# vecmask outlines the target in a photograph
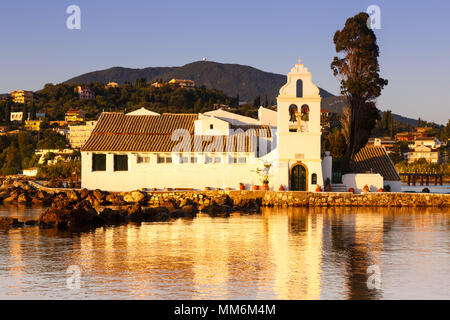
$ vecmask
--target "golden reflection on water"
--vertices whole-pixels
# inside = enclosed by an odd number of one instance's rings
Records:
[[[26,228],[0,232],[1,247],[0,252],[0,293],[20,296],[74,298],[215,299],[376,299],[402,295],[402,286],[406,281],[398,271],[402,264],[392,264],[393,257],[415,257],[424,254],[439,261],[448,260],[450,252],[444,246],[449,244],[449,211],[434,209],[423,210],[372,208],[301,208],[277,209],[265,209],[262,215],[249,216],[236,214],[227,219],[209,217],[202,215],[193,220],[180,220],[168,223],[152,223],[100,228],[90,232],[72,233],[50,229]],[[388,286],[378,290],[368,290],[367,285],[367,268],[372,265],[380,266]],[[70,265],[79,265],[82,271],[82,288],[77,291],[70,291],[65,286],[67,277],[66,270]]]

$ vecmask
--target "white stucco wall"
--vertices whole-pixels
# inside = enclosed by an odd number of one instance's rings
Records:
[[[130,191],[145,188],[156,188],[160,189],[169,188],[192,188],[198,190],[202,190],[206,187],[226,189],[228,187],[234,189],[239,189],[239,182],[245,183],[248,191],[252,185],[262,185],[260,178],[255,169],[264,167],[262,161],[251,157],[247,159],[247,164],[230,164],[228,156],[222,155],[222,160],[220,164],[208,164],[202,163],[194,164],[190,163],[182,164],[177,163],[179,158],[173,156],[173,164],[160,164],[156,163],[156,154],[149,154],[151,163],[137,163],[137,154],[128,153],[128,171],[118,172],[113,171],[114,154],[108,153],[106,162],[106,171],[92,172],[92,152],[82,152],[82,187],[88,189],[98,189],[110,191]],[[279,189],[272,181],[270,187]]]
[[[278,126],[277,125],[277,112],[267,108],[261,107],[260,107],[258,111],[258,115],[259,123],[262,125],[268,125],[274,127]]]
[[[362,192],[365,185],[369,187],[370,192],[378,192],[379,189],[384,187],[383,181],[383,177],[379,174],[344,174],[342,177],[342,183],[348,188],[353,188],[357,194]]]
[[[230,129],[230,124],[223,120],[216,118],[212,116],[206,116],[199,113],[199,119],[194,122],[195,131],[195,135],[229,135]],[[213,129],[210,129],[212,125]]]
[[[401,192],[402,190],[402,186],[401,181],[393,181],[385,180],[384,182],[384,186],[389,185],[391,188],[391,192]]]
[[[325,181],[328,177],[332,182],[332,158],[329,154],[331,153],[327,152],[323,158],[322,163],[323,181],[323,185],[325,185]]]

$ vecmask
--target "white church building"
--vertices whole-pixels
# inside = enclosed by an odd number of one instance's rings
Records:
[[[261,186],[264,180],[268,181],[271,190],[278,190],[281,185],[285,190],[308,191],[315,191],[318,185],[323,187],[326,177],[331,179],[332,161],[331,156],[321,155],[321,136],[320,113],[321,100],[318,87],[312,82],[311,73],[299,61],[287,76],[287,82],[280,90],[277,100],[277,111],[261,108],[258,113],[258,120],[223,110],[217,110],[200,114],[159,114],[141,109],[131,114],[115,113],[103,113],[86,144],[81,148],[82,160],[82,188],[113,191],[128,191],[140,189],[187,189],[202,190],[208,187],[212,189],[239,189],[241,183],[249,190],[255,186]]]

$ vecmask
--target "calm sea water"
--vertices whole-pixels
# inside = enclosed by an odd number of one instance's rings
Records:
[[[13,299],[248,299],[450,299],[450,214],[448,210],[432,209],[373,209],[353,208],[331,209],[265,209],[262,215],[249,216],[236,214],[227,219],[201,216],[193,220],[100,228],[90,232],[74,233],[30,227],[0,231],[0,298]],[[25,219],[38,216],[40,208],[0,207],[0,216],[10,215]],[[81,271],[79,289],[67,285],[70,275],[66,272],[73,265]],[[374,270],[379,270],[380,286],[370,289],[366,283]]]

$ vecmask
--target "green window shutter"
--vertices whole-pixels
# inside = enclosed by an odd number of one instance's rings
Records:
[[[114,155],[114,171],[128,171],[128,156],[126,155]]]
[[[92,161],[92,171],[106,171],[106,154],[93,154]]]

